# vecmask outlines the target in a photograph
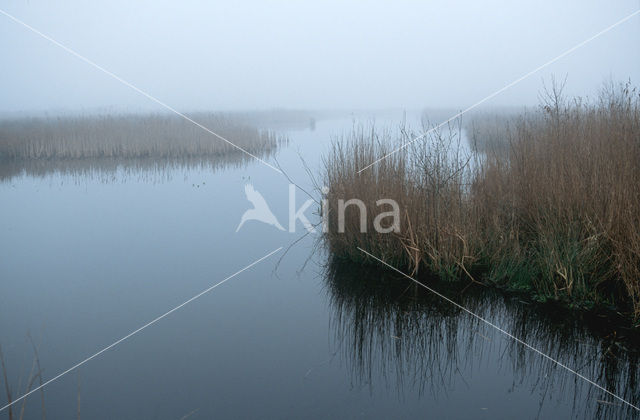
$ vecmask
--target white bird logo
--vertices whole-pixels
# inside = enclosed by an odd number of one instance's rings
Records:
[[[251,184],[245,184],[245,193],[248,200],[253,204],[253,208],[248,210],[243,214],[240,222],[236,230],[237,233],[244,223],[249,220],[255,220],[274,226],[280,230],[284,231],[285,230],[280,224],[270,209],[263,196],[259,192],[255,190]]]

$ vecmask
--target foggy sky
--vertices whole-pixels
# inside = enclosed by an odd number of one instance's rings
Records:
[[[311,2],[275,1],[112,1],[100,3],[81,1],[1,0],[0,8],[20,19],[181,111],[283,108],[375,108],[466,107],[640,8],[640,1],[528,1],[524,2],[468,1],[359,1]],[[86,110],[107,107],[123,110],[162,110],[157,105],[0,14],[0,112]],[[544,79],[568,76],[568,94],[593,95],[605,80],[623,81],[629,79],[640,86],[640,14],[627,22],[492,100],[491,105],[535,104]]]

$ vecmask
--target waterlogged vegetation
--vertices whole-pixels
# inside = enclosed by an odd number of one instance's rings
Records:
[[[471,144],[462,142],[462,126],[451,126],[431,132],[423,139],[398,150],[399,146],[419,135],[403,128],[397,133],[358,128],[335,143],[325,162],[325,181],[329,189],[329,232],[325,236],[327,245],[334,256],[361,262],[367,258],[358,246],[415,276],[420,272],[434,273],[443,279],[486,284],[523,292],[537,301],[555,300],[574,307],[611,309],[624,313],[631,321],[640,318],[640,111],[640,94],[629,84],[605,89],[597,100],[563,99],[561,88],[554,86],[538,109],[520,115],[482,121],[476,132],[467,133]],[[391,234],[376,232],[372,224],[373,215],[369,214],[366,231],[361,231],[359,210],[354,206],[346,210],[345,233],[338,233],[338,198],[359,198],[370,212],[381,211],[375,204],[381,197],[398,201],[400,209],[400,230]],[[359,171],[389,153],[388,157],[366,169]]]
[[[175,419],[201,412],[203,416],[279,417],[284,406],[296,415],[348,417],[416,417],[428,410],[433,417],[514,417],[525,411],[530,417],[633,418],[635,409],[396,273],[384,271],[356,247],[376,255],[637,407],[638,401],[637,309],[639,136],[638,93],[625,87],[604,93],[598,101],[565,101],[557,94],[538,109],[519,115],[509,112],[481,115],[441,128],[358,173],[361,169],[432,127],[424,117],[423,130],[383,128],[401,121],[401,114],[377,116],[375,129],[366,124],[373,118],[306,112],[276,112],[192,117],[259,157],[271,158],[287,172],[281,184],[262,181],[274,172],[204,131],[166,116],[119,116],[2,120],[2,153],[0,190],[5,198],[3,270],[11,275],[0,298],[4,321],[1,353],[3,403],[8,403],[150,319],[247,262],[241,251],[261,256],[266,243],[292,243],[274,269],[247,271],[191,311],[177,312],[165,321],[191,327],[174,332],[159,323],[117,350],[94,358],[73,376],[34,393],[10,407],[12,418],[80,416],[85,417],[153,417],[155,410]],[[329,205],[329,230],[323,236],[328,254],[312,235],[296,237],[257,223],[234,232],[248,204],[242,190],[250,183],[263,194],[280,220],[285,213],[275,197],[286,197],[288,177],[295,182],[315,177],[314,167],[324,167],[324,204]],[[343,230],[338,222],[339,206],[352,198],[361,199],[367,215],[363,234],[358,205],[347,205]],[[392,219],[375,217],[394,208],[380,199],[396,200],[399,229],[375,229],[377,223],[390,228]],[[188,393],[158,398],[165,383],[193,384]],[[246,403],[247,398],[272,402],[258,412]],[[429,113],[428,117],[440,122],[455,112]],[[33,330],[41,344],[18,339]],[[107,395],[131,405],[104,404]],[[154,387],[130,387],[143,377]],[[575,311],[571,307],[608,309],[612,311]],[[319,226],[322,214],[306,213]],[[349,132],[330,144],[333,134]]]

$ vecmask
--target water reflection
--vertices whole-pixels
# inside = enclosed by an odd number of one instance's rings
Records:
[[[525,416],[540,416],[559,402],[570,403],[572,416],[580,418],[635,418],[637,411],[513,340],[484,323],[413,283],[396,275],[383,275],[378,268],[363,268],[333,260],[326,267],[326,281],[332,313],[332,328],[354,382],[372,387],[381,386],[396,390],[400,399],[405,392],[418,392],[421,399],[447,399],[449,394],[464,392],[481,366],[489,367],[496,377],[512,378],[512,386],[507,393],[520,389],[539,395],[530,407],[522,407]],[[638,391],[638,354],[634,350],[638,340],[595,319],[579,319],[557,309],[528,304],[515,297],[482,288],[453,289],[451,285],[437,284],[437,290],[484,318],[493,322],[549,356],[636,405],[640,402]]]
[[[182,169],[186,172],[193,170],[209,170],[213,172],[224,169],[241,168],[254,161],[253,157],[241,152],[230,152],[223,154],[199,157],[143,158],[93,158],[71,159],[50,159],[0,160],[0,182],[7,182],[20,177],[44,178],[53,175],[60,175],[78,179],[92,179],[107,182],[129,178],[163,181],[178,169]],[[261,159],[267,159],[275,153],[275,149],[269,149],[260,154]]]

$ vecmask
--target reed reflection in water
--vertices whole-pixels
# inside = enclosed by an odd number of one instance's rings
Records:
[[[518,389],[540,396],[531,411],[523,410],[525,416],[543,416],[543,410],[553,410],[556,403],[563,401],[571,404],[571,415],[577,418],[637,418],[637,411],[513,340],[484,323],[410,281],[395,274],[381,274],[379,267],[363,268],[333,260],[326,267],[327,290],[333,314],[331,326],[343,358],[355,383],[371,387],[384,387],[402,398],[409,391],[417,392],[420,399],[446,400],[450,394],[464,391],[483,365],[494,368],[496,378],[512,376],[512,389],[504,389],[506,394]],[[479,287],[453,289],[451,284],[437,283],[428,279],[420,279],[469,310],[501,327],[520,339],[635,405],[640,402],[638,391],[638,361],[637,338],[624,336],[624,330],[612,328],[602,323],[603,318],[579,319],[557,308],[528,304],[513,296],[505,296],[497,291]]]
[[[280,145],[287,142],[286,138],[269,130],[260,129],[250,123],[248,115],[228,115],[212,113],[197,113],[190,116],[215,131],[218,136],[212,134],[190,122],[176,116],[161,114],[137,115],[87,115],[51,117],[26,117],[14,119],[0,119],[0,181],[22,175],[41,176],[56,173],[84,176],[98,176],[107,180],[111,173],[119,172],[148,174],[178,167],[212,169],[243,165],[254,158],[242,150],[261,158],[267,159],[275,153]]]
[[[242,168],[256,160],[241,152],[229,152],[221,155],[196,157],[144,158],[93,158],[69,159],[0,160],[0,182],[8,182],[16,178],[27,176],[27,177],[44,178],[56,174],[71,177],[79,181],[91,179],[107,182],[126,179],[154,180],[160,182],[175,174],[176,170],[182,169],[186,173],[193,170],[209,170],[213,172],[225,169]],[[259,155],[265,159],[274,154],[276,150],[266,150]]]

